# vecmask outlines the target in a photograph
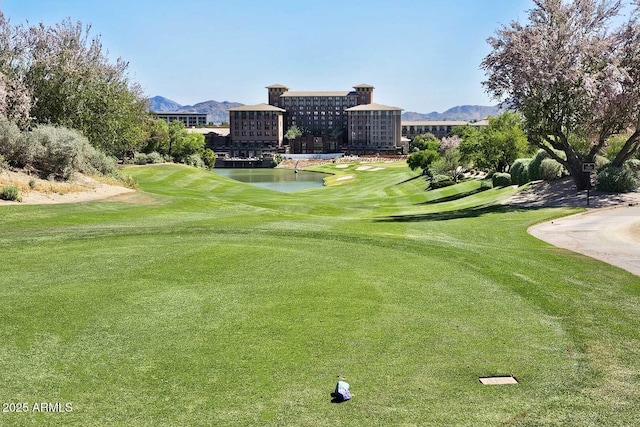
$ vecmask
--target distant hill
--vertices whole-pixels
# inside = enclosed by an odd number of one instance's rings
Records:
[[[203,102],[192,105],[182,105],[170,99],[160,96],[156,96],[148,99],[149,103],[149,110],[157,112],[178,112],[185,113],[194,112],[203,114],[207,113],[207,122],[212,122],[217,124],[229,121],[228,109],[245,105],[241,103],[225,101],[221,102],[213,100]]]
[[[229,122],[228,109],[243,106],[243,103],[225,101],[221,102],[213,100],[198,103],[194,105],[182,105],[170,99],[160,96],[156,96],[148,99],[151,111],[160,112],[179,112],[186,113],[191,112],[204,113],[208,114],[207,121],[218,124],[223,122]],[[406,112],[402,114],[402,121],[426,121],[449,120],[475,121],[499,114],[502,110],[497,106],[462,105],[451,108],[442,113],[434,112],[428,113]]]
[[[435,121],[452,120],[473,121],[482,120],[489,116],[494,116],[501,113],[501,109],[497,106],[487,106],[464,105],[451,108],[442,113],[435,112],[427,113],[406,112],[402,114],[402,121]]]

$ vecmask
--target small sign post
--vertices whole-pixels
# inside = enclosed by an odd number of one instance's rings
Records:
[[[586,163],[582,163],[582,171],[586,174],[588,178],[587,183],[587,208],[589,205],[590,196],[591,180],[591,172],[595,172],[596,166],[594,162],[584,162]]]

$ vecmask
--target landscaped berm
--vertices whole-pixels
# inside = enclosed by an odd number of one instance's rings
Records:
[[[368,170],[355,162],[346,167],[327,164],[314,169],[332,174],[326,187],[294,193],[280,193],[237,182],[205,171],[178,165],[146,166],[127,170],[139,181],[138,197],[70,204],[42,205],[9,204],[0,206],[0,392],[3,401],[0,426],[337,426],[632,426],[640,419],[640,279],[625,271],[539,241],[525,232],[533,224],[578,211],[574,209],[500,205],[518,189],[484,189],[476,180],[429,192],[404,163],[367,164]],[[338,404],[330,402],[339,374],[350,384],[351,400]],[[484,385],[480,378],[513,377],[512,385]]]

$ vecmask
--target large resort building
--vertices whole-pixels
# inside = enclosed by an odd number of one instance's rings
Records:
[[[393,154],[406,153],[408,146],[403,145],[401,133],[401,115],[402,109],[373,103],[373,86],[363,84],[355,86],[352,91],[301,92],[291,91],[286,86],[276,84],[268,87],[268,104],[245,106],[230,109],[230,146],[225,147],[229,157],[260,157],[277,153],[302,154],[342,153],[359,155],[370,154]],[[302,132],[301,136],[285,143],[284,135],[295,124]]]

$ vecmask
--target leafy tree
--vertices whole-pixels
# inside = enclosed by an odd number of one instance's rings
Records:
[[[21,46],[18,36],[18,30],[10,25],[0,10],[0,115],[4,116],[16,124],[23,129],[27,127],[29,123],[29,114],[31,107],[31,95],[28,89],[23,83],[20,78]]]
[[[298,126],[294,124],[287,131],[284,136],[287,140],[291,141],[294,140],[299,137],[302,136],[303,132],[302,131]]]
[[[216,158],[217,157],[213,150],[209,148],[205,148],[203,153],[202,156],[203,161],[205,165],[208,169],[214,169]]]
[[[0,109],[24,128],[31,117],[36,124],[47,124],[60,125],[81,131],[89,140],[91,144],[115,156],[122,157],[138,149],[145,139],[143,120],[147,113],[147,102],[139,86],[129,81],[127,73],[128,64],[120,59],[114,64],[109,61],[98,38],[89,38],[90,27],[79,22],[74,24],[68,19],[51,27],[40,24],[36,25],[11,27],[0,13],[0,76]]]
[[[430,164],[429,168],[432,175],[445,175],[451,178],[456,183],[458,182],[461,172],[461,156],[459,150],[456,148],[452,148],[443,152],[441,156],[436,159]]]
[[[411,154],[407,157],[407,163],[411,170],[422,169],[422,173],[425,175],[430,175],[429,167],[433,161],[439,157],[438,152],[432,149],[418,151]]]
[[[594,161],[596,154],[601,151],[610,136],[630,127],[635,129],[613,161],[618,167],[637,150],[640,143],[640,30],[638,23],[640,1],[634,0],[635,11],[623,27],[615,31],[611,30],[611,20],[620,14],[621,1],[575,0],[534,0],[535,6],[528,14],[528,23],[524,25],[514,22],[497,30],[497,35],[488,40],[493,50],[482,62],[481,66],[489,76],[484,85],[490,94],[520,112],[525,117],[525,128],[532,143],[548,152],[550,156],[568,169],[578,189],[585,189],[589,180],[581,171],[581,161]],[[574,140],[587,141],[586,152],[582,153],[574,144]],[[566,158],[559,157],[553,149],[565,152]]]
[[[145,123],[145,128],[147,136],[146,145],[142,151],[146,153],[157,152],[161,154],[169,154],[169,125],[165,120],[159,119],[155,119],[148,117]]]
[[[489,118],[489,124],[477,132],[462,128],[457,131],[468,136],[461,142],[459,147],[462,159],[481,169],[503,172],[518,158],[529,152],[529,146],[523,128],[522,120],[519,114],[511,112],[506,112],[498,116]]]
[[[176,147],[183,146],[183,140],[187,137],[188,133],[185,128],[185,125],[182,121],[176,120],[168,124],[168,133],[169,137],[167,154],[171,156],[175,157]]]
[[[185,136],[178,139],[177,142],[173,145],[172,154],[177,161],[185,162],[184,160],[193,155],[202,156],[205,145],[205,138],[203,134],[186,132]]]
[[[430,133],[420,135],[416,135],[411,141],[410,146],[410,151],[416,152],[414,151],[429,150],[438,151],[440,147],[440,142],[436,136]]]

